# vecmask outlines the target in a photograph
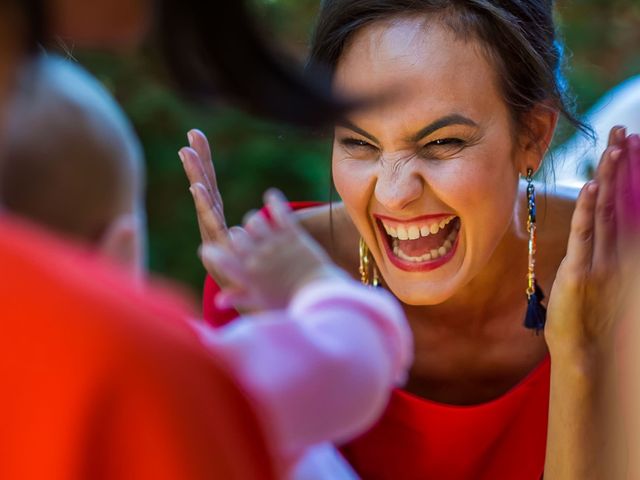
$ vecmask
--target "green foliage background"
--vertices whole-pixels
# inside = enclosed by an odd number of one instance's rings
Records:
[[[210,108],[189,104],[177,96],[157,75],[156,51],[144,51],[128,56],[76,51],[70,53],[104,82],[119,100],[132,120],[145,148],[148,171],[149,262],[152,270],[190,286],[199,293],[204,273],[196,254],[199,237],[188,185],[177,156],[177,150],[186,143],[186,131],[197,126],[209,136],[229,224],[239,223],[245,212],[259,206],[262,192],[271,185],[283,189],[290,199],[328,200],[330,188],[329,173],[330,139],[305,136],[292,129],[259,121],[227,107]],[[579,113],[583,112],[607,90],[629,76],[640,73],[640,0],[561,0],[557,6],[557,16],[569,55],[568,79],[577,99],[576,105]],[[278,42],[297,57],[302,59],[320,0],[254,0],[255,14]],[[570,132],[560,133],[560,140]]]

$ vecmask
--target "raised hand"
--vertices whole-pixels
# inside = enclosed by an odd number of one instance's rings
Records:
[[[251,214],[245,222],[244,227],[232,227],[230,231],[231,241],[217,244],[210,243],[203,246],[202,253],[203,260],[225,274],[230,283],[216,298],[216,303],[221,307],[231,307],[249,311],[285,308],[295,293],[309,283],[321,278],[333,278],[338,279],[346,275],[333,264],[326,253],[298,224],[281,192],[271,189],[265,195],[265,203],[270,215],[270,220],[261,212]]]
[[[188,132],[189,147],[180,148],[179,155],[190,184],[190,191],[194,200],[200,233],[203,244],[215,244],[226,243],[229,239],[229,232],[226,225],[222,198],[217,185],[216,175],[212,160],[210,147],[206,137],[200,130],[194,129]],[[225,282],[224,276],[215,270],[214,266],[210,264],[203,257],[203,263],[208,273],[222,286]]]
[[[580,193],[572,221],[567,253],[558,271],[549,300],[548,319],[545,336],[552,355],[559,352],[599,352],[612,350],[615,326],[620,309],[623,305],[623,288],[628,282],[626,277],[635,270],[628,266],[633,265],[640,234],[640,137],[633,135],[627,137],[624,127],[613,127],[609,137],[609,144],[603,155],[594,180],[587,183]]]
[[[545,337],[552,359],[550,389],[549,418],[544,479],[579,479],[626,478],[625,438],[620,406],[617,361],[619,356],[617,332],[627,308],[627,295],[640,273],[636,267],[640,234],[640,137],[633,135],[627,137],[623,127],[614,127],[609,137],[609,144],[598,167],[595,179],[585,185],[580,194],[572,220],[566,256],[559,269],[549,299]]]

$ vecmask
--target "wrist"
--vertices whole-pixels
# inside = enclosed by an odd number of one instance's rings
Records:
[[[612,349],[606,349],[599,345],[570,345],[566,344],[549,349],[551,360],[551,366],[552,376],[561,376],[564,381],[579,385],[580,384],[588,385],[607,377],[609,373],[615,364],[615,355]]]
[[[332,283],[344,281],[351,281],[351,278],[343,270],[332,264],[322,265],[305,276],[298,282],[293,292],[293,297],[295,295],[306,287],[312,284],[322,282],[332,282]]]

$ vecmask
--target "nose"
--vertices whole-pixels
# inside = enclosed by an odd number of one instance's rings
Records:
[[[401,165],[397,164],[383,166],[378,176],[374,190],[374,194],[378,202],[391,211],[397,211],[402,210],[421,197],[424,191],[424,180],[418,171],[412,168],[411,161]]]

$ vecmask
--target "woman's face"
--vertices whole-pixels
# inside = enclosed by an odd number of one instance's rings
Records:
[[[497,87],[496,72],[477,42],[471,40],[464,42],[436,22],[428,23],[422,18],[410,18],[372,24],[358,32],[348,44],[337,66],[334,87],[342,93],[361,95],[392,92],[390,99],[365,111],[354,114],[345,124],[336,127],[332,159],[334,182],[354,223],[368,245],[389,288],[405,303],[417,305],[439,304],[451,297],[485,267],[512,220],[516,198],[519,172],[526,170],[511,135],[513,130],[508,109]]]

